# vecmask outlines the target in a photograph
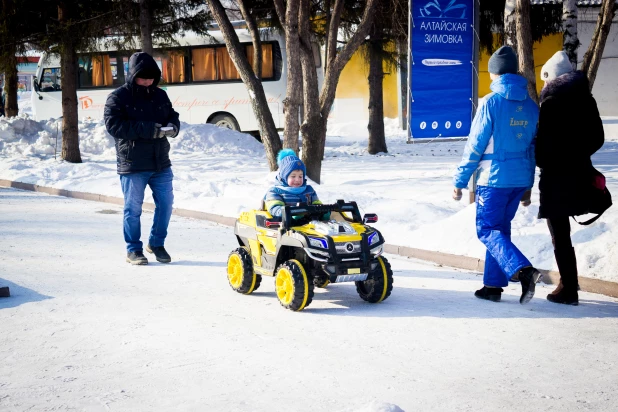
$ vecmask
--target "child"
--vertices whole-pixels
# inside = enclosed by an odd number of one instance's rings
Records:
[[[313,188],[306,184],[306,169],[304,163],[298,158],[293,150],[289,149],[282,149],[277,156],[277,163],[279,168],[276,180],[277,184],[268,190],[264,198],[266,210],[274,217],[282,217],[284,205],[309,204],[322,204]]]

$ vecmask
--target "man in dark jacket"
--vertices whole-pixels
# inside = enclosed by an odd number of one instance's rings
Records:
[[[120,179],[125,201],[124,212],[124,237],[127,244],[127,262],[136,265],[144,265],[149,262],[143,254],[140,221],[145,189],[147,185],[151,188],[155,205],[153,224],[146,249],[149,253],[154,253],[157,260],[163,263],[170,263],[171,259],[164,246],[173,203],[172,171],[169,156],[170,145],[167,138],[177,136],[180,126],[178,113],[174,111],[166,92],[157,87],[161,76],[161,72],[154,59],[146,53],[134,53],[130,58],[128,73],[125,84],[117,89],[109,95],[105,106],[104,117],[107,130],[115,139],[117,158],[117,169]]]
[[[540,197],[539,218],[547,219],[561,280],[558,288],[547,296],[548,300],[557,303],[578,305],[578,272],[575,251],[571,242],[569,217],[588,213],[590,206],[590,193],[593,171],[591,157],[604,143],[604,133],[603,126],[595,100],[591,94],[588,80],[585,73],[574,70],[565,51],[559,51],[541,68],[541,78],[545,83],[540,98],[540,114],[536,150],[536,160],[541,171],[539,185]]]

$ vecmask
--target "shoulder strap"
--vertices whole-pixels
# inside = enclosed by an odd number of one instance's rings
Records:
[[[572,216],[573,220],[577,223],[585,226],[589,225],[593,223],[601,217],[602,213],[584,222],[580,222],[576,220],[574,216]]]

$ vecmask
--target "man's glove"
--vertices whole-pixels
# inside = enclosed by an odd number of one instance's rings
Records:
[[[168,122],[167,127],[172,127],[172,130],[168,130],[164,132],[166,137],[174,138],[178,135],[179,131],[175,124],[169,123]]]
[[[462,189],[456,188],[454,188],[452,195],[453,199],[457,201],[460,201],[462,197]]]
[[[528,207],[531,203],[531,190],[527,190],[523,195],[520,201],[520,204],[525,207]]]
[[[155,123],[153,138],[153,139],[157,139],[162,138],[166,136],[166,132],[161,130],[162,125],[158,123]]]

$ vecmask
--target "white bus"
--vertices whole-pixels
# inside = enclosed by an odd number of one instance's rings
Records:
[[[180,115],[180,121],[193,124],[210,123],[244,132],[256,132],[258,128],[247,90],[230,58],[220,31],[209,31],[213,39],[204,36],[190,35],[176,39],[181,46],[154,51],[154,57],[162,72],[162,78],[158,86],[167,92],[174,108]],[[102,119],[106,98],[111,91],[125,83],[130,51],[106,50],[98,53],[78,54],[78,118]],[[286,57],[284,37],[270,31],[263,30],[262,35],[263,62],[262,67],[262,84],[277,128],[284,127],[283,102],[286,91]],[[45,55],[40,59],[33,82],[32,109],[36,121],[62,117],[60,60],[57,56]],[[236,32],[251,62],[253,53],[251,38],[247,30],[238,28]],[[316,68],[321,66],[320,55],[316,46]],[[323,70],[317,70],[321,84]]]

